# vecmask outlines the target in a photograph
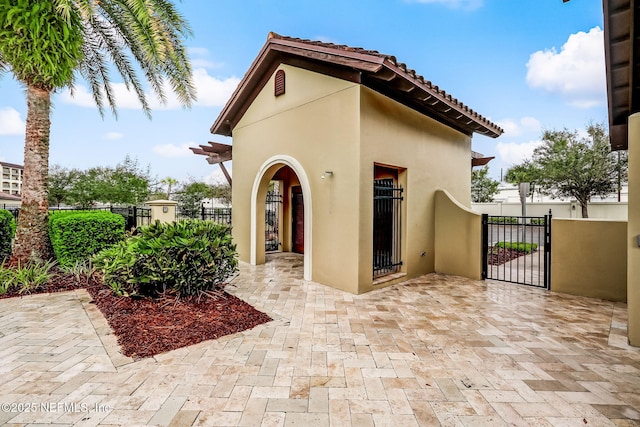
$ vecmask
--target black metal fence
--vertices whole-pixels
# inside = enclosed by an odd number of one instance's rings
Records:
[[[483,268],[482,275],[483,279],[490,279],[550,289],[551,229],[551,210],[549,214],[542,217],[495,216],[484,214],[482,219],[483,225],[482,237],[483,245],[482,254],[483,258],[482,262]]]
[[[49,212],[62,211],[76,211],[80,212],[85,211],[109,211],[123,216],[125,220],[125,226],[127,230],[137,227],[150,224],[151,218],[151,209],[149,208],[132,206],[106,206],[104,207],[91,207],[87,208],[65,207],[49,207]],[[5,207],[5,209],[12,213],[15,219],[17,220],[19,216],[20,208],[16,207]]]
[[[231,225],[232,219],[232,208],[221,208],[205,207],[203,204],[192,209],[182,209],[178,206],[176,209],[176,220],[185,219],[194,219],[209,220],[224,224]]]
[[[373,277],[375,278],[399,271],[402,264],[401,253],[401,211],[403,196],[403,187],[395,186],[392,179],[374,180],[373,211]]]

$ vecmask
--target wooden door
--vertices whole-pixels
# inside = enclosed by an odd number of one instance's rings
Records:
[[[304,254],[304,201],[301,187],[292,187],[292,227],[293,243],[292,241],[293,252]]]

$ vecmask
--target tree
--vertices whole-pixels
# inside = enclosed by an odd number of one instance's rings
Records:
[[[532,197],[536,187],[536,182],[540,173],[539,169],[529,160],[525,160],[522,164],[513,166],[507,170],[505,177],[505,181],[518,186],[520,191],[519,192],[520,201],[522,206],[522,217],[526,216],[526,198],[527,194],[525,194],[526,189],[521,188],[525,183],[529,184],[529,192],[531,193]]]
[[[100,188],[102,192],[99,196],[99,200],[105,203],[131,205],[138,205],[144,202],[147,198],[150,192],[150,173],[148,167],[146,171],[139,168],[137,160],[133,160],[127,155],[124,161],[116,166],[115,169],[110,169],[105,185]]]
[[[100,114],[104,114],[105,101],[116,116],[116,104],[109,74],[112,69],[117,70],[127,87],[135,92],[146,115],[150,117],[150,107],[135,66],[139,67],[160,101],[165,101],[165,81],[184,105],[190,106],[195,97],[190,64],[182,40],[191,33],[187,23],[169,0],[31,0],[0,1],[0,70],[7,70],[26,88],[27,108],[21,214],[19,218],[13,256],[14,260],[25,262],[31,258],[42,259],[51,256],[47,230],[48,204],[48,163],[49,155],[51,95],[64,87],[73,89],[79,75],[88,81]]]
[[[577,200],[581,207],[583,218],[588,218],[588,204],[593,196],[599,195],[603,197],[614,192],[617,187],[618,178],[626,180],[627,171],[623,164],[619,164],[615,155],[611,153],[607,134],[603,125],[591,125],[587,127],[587,137],[580,137],[578,132],[565,129],[561,131],[545,131],[542,136],[543,144],[535,149],[532,160],[534,165],[540,170],[537,180],[542,192],[555,198],[566,197],[571,197]]]
[[[480,203],[493,202],[493,196],[498,193],[499,182],[493,179],[488,176],[489,169],[487,165],[481,168],[472,170],[471,195],[473,202]]]
[[[225,184],[212,185],[212,197],[221,201],[225,204],[229,206],[232,204],[232,190],[231,185]]]
[[[163,184],[167,186],[166,196],[166,200],[171,200],[172,188],[176,186],[179,182],[177,180],[171,177],[167,177],[159,181]]]
[[[203,182],[191,182],[191,183],[184,185],[180,192],[178,192],[176,198],[181,215],[190,218],[198,218],[201,212],[202,200],[212,196],[212,187]]]
[[[59,207],[61,203],[64,203],[68,200],[70,183],[69,175],[69,171],[59,165],[53,165],[48,172],[48,201],[49,205],[56,205]]]

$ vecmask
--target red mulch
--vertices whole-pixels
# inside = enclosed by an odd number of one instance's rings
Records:
[[[511,249],[493,248],[489,248],[488,257],[488,265],[501,265],[519,257],[527,254],[527,253]]]
[[[32,293],[47,293],[86,288],[96,305],[103,314],[116,335],[123,355],[138,358],[150,357],[157,354],[246,330],[273,320],[268,316],[238,298],[223,291],[219,295],[179,299],[172,297],[156,299],[117,297],[97,276],[77,279],[74,275],[57,272],[49,283]],[[10,290],[0,298],[21,296],[16,290]]]

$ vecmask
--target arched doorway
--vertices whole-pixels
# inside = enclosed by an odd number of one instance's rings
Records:
[[[290,201],[284,209],[291,218],[291,237],[283,247],[283,250],[302,252],[304,256],[304,280],[312,280],[312,199],[308,177],[301,165],[295,158],[285,155],[281,155],[272,157],[263,163],[255,178],[251,195],[251,231],[250,264],[255,265],[264,263],[265,259],[265,200],[271,180],[275,177],[284,182],[287,193],[285,199]]]

